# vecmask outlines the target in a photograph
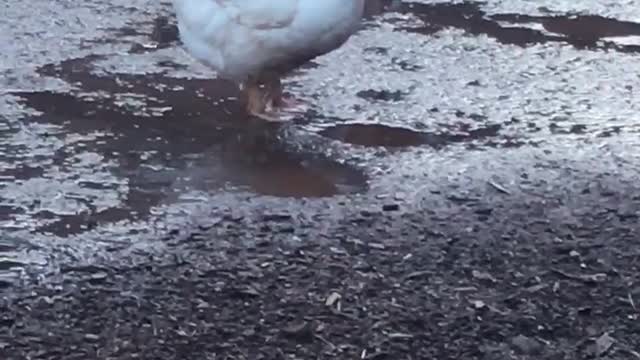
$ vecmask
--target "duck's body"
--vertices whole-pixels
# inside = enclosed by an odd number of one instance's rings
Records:
[[[269,106],[278,106],[280,101],[280,77],[310,60],[340,47],[357,29],[364,9],[364,0],[174,0],[181,40],[188,51],[197,59],[215,70],[220,77],[241,82],[247,95],[249,111],[255,114],[264,113]]]

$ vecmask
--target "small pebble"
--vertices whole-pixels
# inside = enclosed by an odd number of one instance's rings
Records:
[[[382,210],[385,211],[389,212],[390,211],[398,211],[400,208],[401,207],[397,204],[386,204],[382,206]]]
[[[517,350],[524,354],[533,355],[539,354],[542,349],[542,344],[538,341],[532,338],[527,337],[523,335],[519,335],[513,338],[511,342],[513,347]]]

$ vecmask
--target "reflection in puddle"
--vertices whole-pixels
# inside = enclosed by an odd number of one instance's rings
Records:
[[[288,150],[287,145],[275,138],[276,133],[271,130],[261,130],[257,134],[255,130],[239,133],[234,141],[228,141],[224,145],[222,162],[229,174],[233,176],[232,181],[237,184],[245,184],[259,194],[284,197],[325,197],[343,193],[352,193],[360,191],[366,182],[366,178],[362,174],[349,166],[332,161],[323,157],[297,154]]]
[[[445,133],[419,132],[404,128],[387,126],[378,124],[344,124],[335,126],[322,130],[320,134],[329,138],[356,145],[372,147],[406,147],[426,145],[436,148],[440,148],[455,143],[469,142],[498,136],[501,125],[492,125],[475,129],[465,129],[461,128],[459,133]]]
[[[43,67],[40,72],[75,84],[83,90],[77,93],[59,93],[46,91],[14,93],[23,104],[42,113],[30,121],[62,126],[65,132],[56,136],[105,132],[91,139],[69,144],[51,156],[61,172],[75,172],[73,159],[89,150],[98,155],[88,161],[80,178],[75,179],[76,184],[87,191],[110,191],[121,186],[95,176],[90,167],[105,167],[119,178],[127,179],[122,208],[96,208],[90,199],[78,199],[86,205],[71,214],[52,214],[58,220],[39,230],[61,235],[66,235],[90,230],[103,223],[112,223],[122,220],[139,220],[149,215],[151,208],[189,192],[215,192],[230,188],[278,197],[323,197],[364,191],[367,180],[361,171],[319,155],[293,151],[285,128],[278,124],[253,121],[243,115],[242,105],[238,103],[236,87],[225,81],[168,78],[157,74],[139,75],[119,74],[102,77],[91,73],[91,62],[96,58],[85,58]],[[45,218],[53,213],[45,211],[35,215]],[[56,183],[52,183],[51,195],[55,194]]]

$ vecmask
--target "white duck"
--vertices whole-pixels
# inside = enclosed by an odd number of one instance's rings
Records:
[[[216,71],[219,77],[239,82],[247,102],[247,111],[251,114],[267,120],[278,120],[277,110],[291,104],[282,95],[281,77],[288,72],[319,56],[338,48],[357,30],[363,13],[365,0],[172,0],[177,13],[180,36],[185,47],[195,58]]]

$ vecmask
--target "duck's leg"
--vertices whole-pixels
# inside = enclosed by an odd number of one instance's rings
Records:
[[[249,76],[247,80],[243,85],[243,89],[246,99],[247,112],[248,114],[262,119],[268,121],[281,121],[276,115],[268,113],[272,101],[269,92],[266,88],[260,81],[258,77],[253,76]]]
[[[265,74],[265,77],[267,85],[268,86],[271,99],[271,106],[278,109],[294,112],[300,110],[304,107],[304,103],[290,96],[285,96],[281,79],[279,75],[273,72]]]
[[[264,97],[260,88],[260,85],[257,78],[253,76],[249,76],[243,84],[243,90],[246,100],[247,112],[251,114],[262,113],[266,110],[266,102],[264,101]]]

